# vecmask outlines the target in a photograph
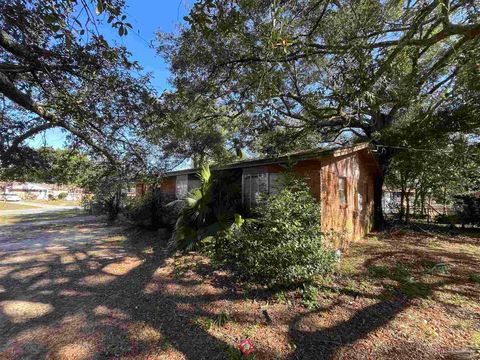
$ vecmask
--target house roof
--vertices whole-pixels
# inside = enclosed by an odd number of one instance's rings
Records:
[[[297,161],[331,156],[336,157],[342,156],[362,150],[368,149],[371,154],[372,152],[370,145],[367,143],[362,143],[351,146],[336,148],[320,148],[309,150],[298,151],[280,155],[276,157],[267,157],[254,159],[240,160],[221,166],[212,166],[212,170],[225,170],[230,169],[251,167],[263,165],[287,163],[292,160]],[[172,176],[193,174],[197,172],[199,168],[191,168],[168,172],[164,175],[168,177]],[[378,170],[378,165],[374,159],[374,165]],[[372,158],[374,158],[372,153]]]
[[[11,188],[11,190],[22,191],[47,191],[48,189],[37,184],[33,183],[24,183],[22,184],[14,184]]]

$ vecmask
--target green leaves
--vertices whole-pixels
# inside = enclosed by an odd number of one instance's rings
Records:
[[[97,0],[96,10],[96,14],[99,15],[103,13],[104,9],[104,5],[103,0]]]
[[[228,265],[238,272],[241,276],[251,281],[273,287],[288,287],[313,282],[316,278],[329,272],[333,261],[333,253],[324,245],[320,228],[319,206],[304,183],[296,181],[291,187],[284,189],[278,194],[270,196],[255,211],[256,218],[243,220],[239,217],[232,227],[220,234],[217,238],[213,255],[217,261]]]

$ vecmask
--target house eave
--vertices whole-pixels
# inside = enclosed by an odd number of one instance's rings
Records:
[[[309,160],[317,158],[322,158],[330,156],[339,157],[368,148],[371,152],[370,144],[366,143],[356,145],[337,149],[317,149],[296,153],[284,155],[274,158],[252,159],[240,161],[225,165],[216,167],[216,166],[211,167],[211,171],[216,171],[234,169],[253,167],[266,165],[283,164],[305,160]],[[198,168],[191,168],[189,169],[184,169],[175,171],[171,171],[164,174],[165,177],[170,177],[182,175],[194,174],[198,172]]]

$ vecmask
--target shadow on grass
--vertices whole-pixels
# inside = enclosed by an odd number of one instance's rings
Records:
[[[108,240],[124,233],[113,227],[108,235],[99,227],[96,221],[78,230],[87,232],[89,237],[87,242],[42,247],[37,250],[27,249],[0,252],[0,337],[3,343],[0,347],[0,357],[8,359],[41,358],[48,356],[58,358],[88,354],[89,358],[110,358],[118,356],[148,356],[171,351],[167,358],[178,358],[178,352],[188,359],[220,359],[232,348],[193,323],[198,316],[210,317],[215,316],[197,305],[207,302],[238,299],[238,295],[227,292],[215,294],[194,295],[186,294],[173,295],[163,289],[176,284],[174,280],[154,275],[166,265],[165,241],[152,241],[153,233],[129,231],[126,240]],[[54,228],[47,231],[51,234],[62,237],[61,231]]]
[[[382,241],[365,244],[361,256],[364,271],[355,274],[351,280],[359,282],[367,279],[383,287],[381,294],[372,294],[347,288],[323,286],[325,290],[349,296],[353,299],[360,297],[372,299],[377,302],[357,311],[348,319],[315,331],[302,328],[302,322],[310,314],[299,314],[289,325],[289,335],[297,347],[289,359],[319,359],[324,360],[336,358],[369,358],[368,352],[358,353],[349,352],[349,347],[359,340],[368,337],[372,332],[385,327],[401,313],[421,299],[433,299],[440,304],[455,306],[451,304],[446,304],[437,298],[437,294],[446,294],[466,297],[471,300],[480,298],[480,291],[474,286],[476,277],[471,272],[479,268],[478,257],[461,252],[457,247],[451,248],[447,245],[457,243],[448,238],[437,240],[446,244],[446,248],[430,247],[428,240],[434,236],[425,236],[425,240],[416,241],[407,234],[395,237],[388,237]],[[403,343],[395,341],[395,349],[383,349],[382,356],[406,359],[414,354],[420,358],[436,359],[440,355],[434,353],[424,344]],[[458,303],[458,312],[463,304]],[[476,240],[471,238],[467,245]],[[380,356],[380,352],[376,352],[374,356]]]
[[[0,219],[3,220],[3,225],[0,221],[0,226],[6,226],[13,224],[18,224],[34,222],[52,221],[55,220],[73,218],[86,215],[86,212],[81,209],[75,209],[71,210],[51,211],[47,211],[31,214],[12,214],[2,215],[0,212]]]
[[[0,251],[0,358],[12,359],[67,358],[84,354],[89,358],[144,357],[161,355],[169,359],[223,359],[229,354],[234,357],[239,352],[198,324],[198,318],[215,319],[219,315],[205,309],[204,304],[241,300],[244,295],[236,287],[235,281],[222,273],[214,275],[208,264],[198,261],[194,267],[169,267],[170,258],[165,253],[167,242],[156,238],[156,233],[132,230],[127,231],[117,226],[106,226],[103,222],[82,219],[67,226],[32,227],[26,236],[29,246]],[[297,314],[288,324],[288,335],[295,347],[290,359],[332,359],[339,350],[350,345],[389,323],[412,304],[412,300],[429,297],[433,292],[462,279],[455,276],[427,283],[400,264],[382,268],[379,262],[401,256],[397,253],[375,254],[367,265],[370,277],[391,280],[395,285],[385,286],[382,294],[372,294],[345,288],[329,289],[347,296],[374,299],[375,303],[357,311],[348,319],[314,331],[305,331],[300,324],[309,313]],[[215,291],[204,293],[169,290],[173,287],[180,287],[184,290],[200,284],[198,280],[191,281],[184,273],[193,270],[203,278],[208,278]],[[237,315],[235,321],[246,325],[254,321],[251,312]],[[265,359],[273,359],[277,354],[258,349],[257,354]],[[340,304],[334,302],[332,306],[316,309],[319,314],[334,310]],[[15,224],[1,229],[16,232]],[[31,240],[41,235],[43,240]],[[426,262],[432,269],[434,264]]]

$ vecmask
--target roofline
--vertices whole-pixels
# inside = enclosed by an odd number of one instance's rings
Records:
[[[211,167],[211,171],[216,171],[240,168],[244,168],[262,165],[280,164],[289,162],[289,161],[294,160],[298,161],[311,159],[328,156],[339,157],[365,149],[369,148],[371,150],[369,143],[363,143],[355,145],[336,149],[318,149],[310,150],[298,153],[284,155],[274,158],[273,157],[267,158],[243,160],[235,162],[222,166],[214,167],[216,166]],[[200,169],[196,168],[187,169],[167,172],[163,176],[168,177],[182,175],[194,174]]]

